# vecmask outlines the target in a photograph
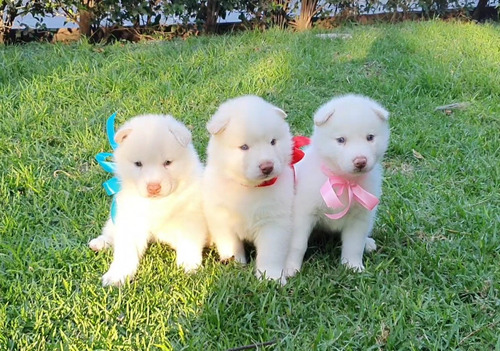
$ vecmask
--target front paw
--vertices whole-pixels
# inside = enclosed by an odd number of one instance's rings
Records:
[[[123,286],[127,280],[132,278],[135,273],[135,269],[125,268],[118,268],[112,266],[102,277],[102,282],[103,286]]]
[[[287,283],[287,279],[284,274],[279,275],[281,276],[273,277],[269,276],[266,274],[264,274],[259,271],[257,271],[255,275],[260,280],[266,279],[269,280],[273,280],[277,282],[282,286],[283,286]]]
[[[190,273],[194,271],[200,267],[202,262],[202,258],[200,254],[194,254],[196,255],[190,254],[181,254],[177,253],[177,265],[178,267],[182,267],[185,271],[185,272]]]
[[[242,264],[246,264],[247,262],[246,257],[243,253],[243,255],[233,255],[229,256],[225,255],[225,256],[220,255],[220,259],[221,263],[226,264],[230,263],[231,262],[236,262]]]
[[[262,269],[257,269],[255,274],[258,279],[263,280],[261,279],[273,280],[278,282],[283,286],[286,284],[287,280],[283,269],[277,267],[275,268],[270,267],[272,268]]]
[[[89,248],[96,252],[100,251],[104,249],[107,249],[110,245],[107,241],[100,236],[99,237],[92,239],[88,244]]]
[[[367,237],[365,243],[364,251],[367,253],[374,251],[378,248],[377,247],[376,243],[374,239],[370,237]]]
[[[300,270],[301,269],[300,265],[299,265],[288,263],[285,268],[284,273],[285,277],[292,277],[296,275]]]
[[[363,272],[365,268],[361,260],[356,260],[345,258],[342,259],[342,264],[356,272]]]

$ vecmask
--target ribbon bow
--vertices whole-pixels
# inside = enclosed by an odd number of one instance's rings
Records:
[[[114,224],[116,215],[117,208],[116,203],[116,198],[114,195],[119,192],[120,188],[120,184],[117,177],[113,177],[102,184],[108,196],[113,196],[110,213],[111,213],[111,218]],[[95,158],[98,163],[105,171],[110,173],[114,173],[116,169],[116,166],[114,162],[107,161],[108,158],[112,157],[112,153],[101,152],[96,155]],[[106,126],[107,137],[112,148],[114,150],[118,147],[118,143],[116,143],[115,139],[115,133],[114,129],[115,119],[117,113],[116,112],[107,119]]]
[[[292,138],[293,142],[293,149],[292,160],[291,164],[292,166],[300,161],[305,155],[305,154],[300,148],[304,146],[306,146],[310,144],[310,138],[303,136],[296,136]]]
[[[303,136],[296,136],[292,138],[293,142],[292,151],[293,149],[292,157],[290,165],[294,171],[294,180],[295,178],[295,173],[294,164],[298,163],[303,158],[305,154],[300,148],[310,144],[310,138]],[[257,187],[265,187],[273,185],[277,181],[278,177],[273,177],[275,178],[270,179],[259,184]]]
[[[335,175],[327,168],[323,164],[322,169],[323,172],[328,178],[320,190],[321,195],[327,206],[334,209],[344,207],[344,208],[341,212],[334,214],[324,214],[331,219],[340,219],[348,212],[352,204],[353,199],[358,202],[364,207],[369,210],[373,210],[379,202],[378,198],[364,189],[357,183],[349,181],[344,178]],[[347,190],[348,196],[348,202],[346,206],[338,198]]]

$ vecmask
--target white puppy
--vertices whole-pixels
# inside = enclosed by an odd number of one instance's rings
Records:
[[[102,278],[103,285],[119,285],[135,274],[141,257],[150,241],[160,241],[168,244],[177,251],[177,264],[187,271],[197,268],[202,262],[202,251],[207,239],[207,227],[203,216],[200,192],[203,169],[196,152],[191,142],[191,133],[185,126],[170,116],[154,115],[146,115],[133,118],[123,125],[116,133],[115,140],[119,145],[113,156],[116,164],[116,174],[120,182],[121,188],[116,197],[117,212],[114,221],[110,218],[105,225],[102,235],[90,241],[89,246],[96,252],[112,245],[114,250],[114,258],[109,270]]]
[[[292,276],[300,269],[310,234],[315,227],[332,232],[341,232],[342,246],[341,261],[348,266],[361,272],[364,268],[362,260],[363,250],[370,251],[376,249],[375,242],[370,236],[374,221],[378,198],[381,194],[382,168],[380,163],[388,145],[389,137],[388,112],[376,102],[368,98],[355,95],[346,95],[332,100],[320,107],[314,117],[315,128],[305,158],[296,166],[297,176],[296,194],[294,202],[294,230],[286,266],[286,276]],[[349,201],[349,192],[353,197]],[[329,207],[324,201],[329,201]]]
[[[243,241],[253,242],[256,248],[256,276],[284,281],[283,272],[292,226],[292,215],[294,174],[290,166],[292,150],[292,139],[288,125],[285,120],[286,113],[257,96],[244,96],[229,100],[222,104],[208,123],[207,128],[211,135],[207,150],[207,164],[205,169],[203,190],[204,208],[210,233],[222,260],[233,257],[237,262],[246,263]]]

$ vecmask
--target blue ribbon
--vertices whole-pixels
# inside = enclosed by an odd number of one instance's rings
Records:
[[[111,218],[114,224],[116,215],[117,208],[116,201],[116,195],[120,190],[120,183],[117,177],[113,177],[102,184],[108,196],[113,196],[110,213],[111,213]],[[111,157],[112,157],[112,153],[107,153],[103,152],[96,155],[95,158],[98,163],[106,172],[110,173],[114,173],[116,169],[116,163],[106,160]],[[107,119],[106,125],[106,129],[108,140],[113,150],[114,150],[118,147],[118,143],[115,140],[115,129],[114,131],[115,118],[117,113],[116,112]]]

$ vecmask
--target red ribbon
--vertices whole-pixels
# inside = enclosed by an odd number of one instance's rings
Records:
[[[292,140],[293,142],[292,151],[292,157],[290,165],[294,171],[294,180],[295,178],[295,174],[294,165],[300,161],[306,154],[299,148],[310,144],[310,138],[303,136],[295,136]],[[256,187],[261,187],[272,186],[277,181],[278,177],[276,177],[269,180],[263,182]]]

